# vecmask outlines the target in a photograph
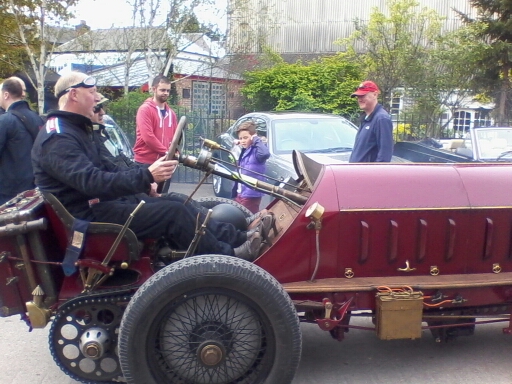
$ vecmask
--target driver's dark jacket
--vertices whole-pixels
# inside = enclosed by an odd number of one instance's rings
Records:
[[[48,120],[35,141],[32,151],[32,161],[36,186],[45,191],[50,192],[57,197],[73,216],[86,220],[96,220],[89,205],[97,200],[106,201],[121,198],[125,200],[132,197],[136,203],[135,194],[148,191],[151,184],[154,180],[149,170],[144,167],[120,168],[101,154],[95,137],[90,119],[81,115],[63,111],[51,111],[48,115]]]

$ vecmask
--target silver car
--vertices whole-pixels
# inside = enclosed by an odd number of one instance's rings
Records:
[[[266,170],[267,182],[278,184],[289,177],[296,178],[296,173],[292,163],[292,150],[299,150],[318,162],[331,164],[340,162],[347,163],[350,156],[357,131],[357,127],[345,118],[337,115],[318,113],[284,112],[255,112],[244,115],[224,133],[217,138],[217,142],[234,153],[235,159],[230,159],[226,152],[218,152],[214,154],[224,165],[231,163],[238,159],[242,148],[233,142],[237,138],[237,129],[240,124],[247,121],[253,121],[257,126],[257,134],[266,141],[270,152],[270,157],[266,163]],[[219,176],[213,175],[213,187],[215,195],[221,197],[231,197],[233,182]]]

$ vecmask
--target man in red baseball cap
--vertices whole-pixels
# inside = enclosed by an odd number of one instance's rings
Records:
[[[349,162],[390,162],[393,151],[393,138],[392,134],[393,128],[390,116],[378,102],[378,95],[380,91],[377,85],[371,81],[364,81],[355,90],[351,97],[356,97],[360,108],[364,112],[361,118],[361,122],[359,130],[357,134]]]

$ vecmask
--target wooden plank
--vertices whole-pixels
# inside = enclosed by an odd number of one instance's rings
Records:
[[[427,276],[408,276],[386,277],[365,277],[348,279],[344,278],[319,279],[314,281],[301,281],[282,284],[287,293],[311,293],[334,292],[348,292],[373,291],[380,286],[397,287],[408,286],[418,289],[433,289],[466,288],[500,286],[512,285],[512,272],[505,272],[498,274],[489,273],[481,274],[469,274],[449,275]]]

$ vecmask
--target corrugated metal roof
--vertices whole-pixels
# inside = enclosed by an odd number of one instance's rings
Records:
[[[366,0],[362,1],[340,0],[246,0],[243,6],[234,7],[236,0],[229,0],[228,9],[233,10],[228,13],[228,52],[261,52],[263,47],[267,45],[280,53],[323,53],[336,52],[342,50],[341,46],[334,44],[337,39],[349,37],[354,31],[354,20],[368,21],[374,8],[387,13],[387,0]],[[443,28],[447,30],[452,30],[461,25],[461,21],[453,7],[465,13],[475,13],[467,0],[419,0],[420,7],[427,7],[436,11],[446,18]]]

